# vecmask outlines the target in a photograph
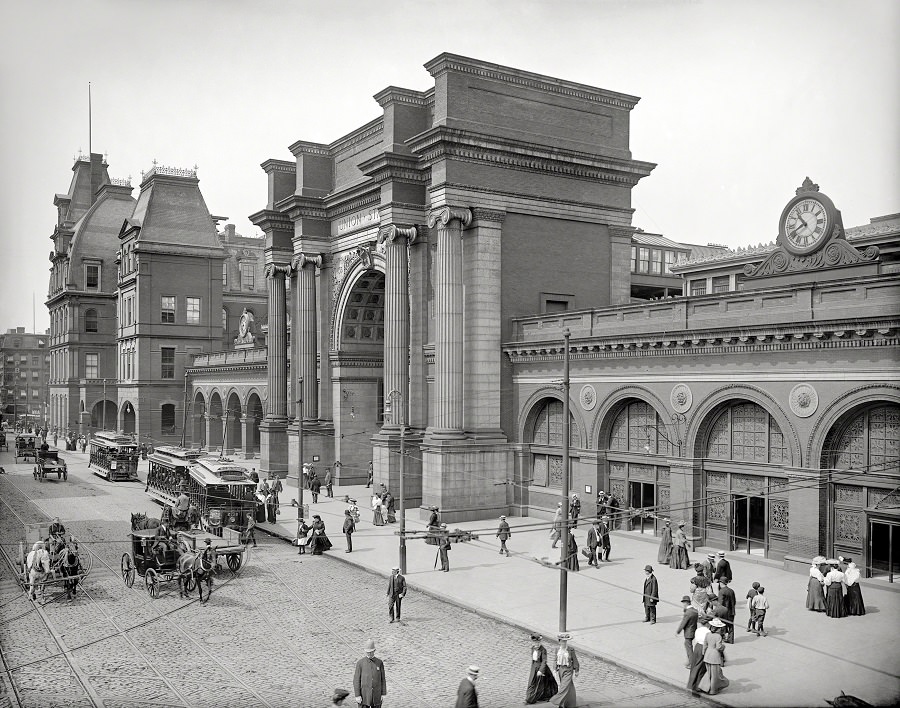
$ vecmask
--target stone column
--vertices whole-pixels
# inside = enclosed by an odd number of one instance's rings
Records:
[[[213,419],[209,413],[202,415],[205,422],[205,435],[204,440],[207,450],[211,450],[212,423]]]
[[[321,268],[323,260],[321,255],[310,255],[302,253],[293,256],[292,265],[297,274],[297,309],[292,319],[293,336],[297,338],[295,351],[298,359],[294,364],[293,381],[293,390],[299,394],[295,397],[302,399],[302,413],[304,421],[314,421],[318,419],[317,333],[316,278],[315,268]]]
[[[267,389],[268,395],[264,418],[260,426],[261,446],[261,471],[266,474],[270,471],[283,475],[287,470],[287,337],[285,276],[290,273],[290,266],[271,263],[266,266],[266,274],[268,289]]]
[[[432,436],[444,438],[464,438],[463,427],[463,303],[462,229],[471,223],[473,213],[467,208],[445,206],[432,212],[428,218],[428,226],[437,232],[437,249],[435,270],[435,417]]]
[[[392,402],[390,419],[385,418],[385,427],[398,428],[408,424],[409,392],[409,316],[408,245],[413,243],[417,236],[416,228],[390,225],[379,230],[378,241],[386,243],[385,326],[384,374],[385,401],[388,401],[392,391],[399,391],[399,401],[396,395]]]

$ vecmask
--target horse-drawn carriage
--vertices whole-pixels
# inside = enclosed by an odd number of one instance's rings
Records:
[[[44,478],[55,473],[57,474],[57,479],[67,480],[67,465],[64,459],[61,459],[58,452],[54,450],[38,450],[33,475],[36,480],[43,482]]]
[[[4,429],[0,431],[0,449],[8,452],[9,446],[7,439],[7,431]]]
[[[81,554],[76,540],[70,535],[67,540],[64,533],[50,533],[51,525],[46,522],[26,524],[25,539],[20,541],[17,562],[17,571],[19,583],[34,601],[38,595],[45,598],[47,586],[62,588],[68,600],[74,598],[79,583],[89,574],[92,567],[93,558],[89,553]]]
[[[26,433],[22,432],[16,434],[15,441],[14,461],[17,462],[21,457],[26,463],[29,458],[36,460],[39,446],[38,437],[35,433]]]

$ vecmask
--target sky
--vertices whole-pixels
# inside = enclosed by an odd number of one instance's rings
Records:
[[[659,165],[633,189],[634,226],[681,242],[746,246],[773,241],[782,208],[807,175],[834,201],[847,228],[900,209],[900,3],[889,0],[529,0],[395,0],[391,2],[278,0],[65,0],[1,0],[0,57],[0,332],[17,325],[42,331],[50,325],[45,305],[55,216],[53,197],[68,190],[75,154],[89,151],[88,87],[91,83],[91,150],[107,155],[110,177],[131,177],[137,197],[141,172],[154,164],[197,168],[201,191],[212,214],[228,216],[242,235],[262,235],[247,217],[266,205],[266,180],[259,165],[268,158],[293,159],[287,147],[297,140],[330,143],[381,114],[372,96],[389,85],[426,91],[434,82],[422,65],[444,51],[641,97],[630,118],[632,157]]]

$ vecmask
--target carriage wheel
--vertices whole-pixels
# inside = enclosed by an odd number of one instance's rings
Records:
[[[130,588],[133,587],[136,571],[133,559],[130,553],[124,553],[121,560],[121,568],[122,576],[126,586]]]
[[[149,595],[154,599],[158,598],[160,594],[160,584],[157,572],[152,568],[147,568],[144,578],[145,582],[145,586]]]
[[[232,573],[237,573],[241,566],[243,562],[243,552],[239,552],[241,553],[229,554],[226,557],[226,562],[228,567]]]

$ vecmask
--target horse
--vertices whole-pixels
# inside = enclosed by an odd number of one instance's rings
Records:
[[[131,514],[131,526],[132,530],[139,530],[157,528],[160,526],[161,520],[158,518],[149,517],[146,513],[140,512]]]
[[[66,595],[66,599],[70,600],[74,599],[78,585],[80,581],[81,565],[79,556],[77,550],[77,545],[73,546],[68,546],[63,550],[59,565],[59,569],[64,580],[63,585]]]
[[[212,575],[214,564],[205,560],[203,552],[185,551],[178,558],[176,565],[178,573],[179,597],[188,598],[191,587],[196,584],[202,605],[208,601],[211,591],[212,582]],[[202,585],[205,580],[207,588],[206,600],[204,599]]]
[[[28,587],[30,599],[36,600],[36,593],[39,589],[42,597],[44,593],[44,582],[51,571],[50,558],[49,554],[44,548],[42,543],[35,543],[27,561],[27,566],[29,586]],[[38,554],[40,550],[44,552],[39,555],[34,556],[31,554]]]

